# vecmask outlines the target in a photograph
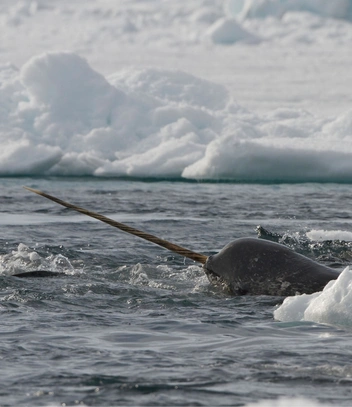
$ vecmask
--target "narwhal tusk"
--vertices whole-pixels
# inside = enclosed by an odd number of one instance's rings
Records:
[[[176,253],[200,263],[205,264],[207,256],[190,250],[177,245],[148,233],[139,230],[109,218],[97,213],[80,207],[69,203],[48,194],[39,190],[24,186],[24,188],[32,192],[42,196],[59,204],[63,206],[74,210],[91,217],[108,224],[114,227],[131,234],[156,244]]]

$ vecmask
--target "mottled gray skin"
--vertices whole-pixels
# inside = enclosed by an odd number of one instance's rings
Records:
[[[288,296],[304,293],[308,294],[321,291],[328,282],[337,278],[340,273],[330,268],[322,265],[304,256],[299,254],[280,244],[254,238],[243,238],[234,241],[225,246],[218,254],[209,257],[204,266],[205,272],[210,282],[215,285],[222,286],[234,295],[255,295]]]

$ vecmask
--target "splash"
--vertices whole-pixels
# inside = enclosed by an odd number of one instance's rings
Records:
[[[17,250],[13,250],[11,253],[5,254],[0,256],[0,275],[10,275],[32,271],[43,270],[48,270],[54,272],[61,272],[71,274],[74,272],[74,268],[67,257],[60,254],[56,255],[50,255],[45,258],[41,256],[35,251],[21,242],[18,246]]]

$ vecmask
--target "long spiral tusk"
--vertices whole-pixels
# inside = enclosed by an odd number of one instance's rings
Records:
[[[48,194],[39,190],[24,186],[25,189],[32,192],[42,196],[59,204],[63,206],[74,210],[91,217],[108,224],[114,227],[126,232],[163,247],[171,251],[176,253],[200,263],[205,264],[207,256],[190,250],[177,245],[148,233],[139,230],[119,222],[100,214],[80,207],[69,203]]]

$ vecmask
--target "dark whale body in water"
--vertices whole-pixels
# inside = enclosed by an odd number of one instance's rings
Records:
[[[253,295],[288,296],[304,293],[308,294],[322,290],[328,282],[337,278],[340,273],[316,262],[280,244],[255,238],[242,238],[229,243],[217,254],[209,256],[204,266],[205,272],[210,282],[215,285],[221,285],[227,288],[231,294],[242,295],[248,294]]]
[[[116,221],[94,212],[69,203],[39,190],[24,187],[30,191],[47,198],[63,206],[99,220],[121,230],[139,237],[203,264],[204,270],[210,282],[216,286],[220,286],[235,295],[255,295],[288,296],[304,293],[308,294],[322,290],[328,282],[337,278],[340,273],[316,262],[278,243],[255,238],[244,238],[236,240],[228,244],[217,254],[209,256],[195,252],[170,242]],[[38,272],[22,273],[16,277],[39,277],[54,276],[53,272],[38,271]]]
[[[57,277],[65,275],[64,273],[55,272],[51,271],[43,270],[34,270],[36,271],[23,272],[15,274],[14,274],[11,276],[22,278],[27,278],[31,277],[32,278],[51,277]]]

